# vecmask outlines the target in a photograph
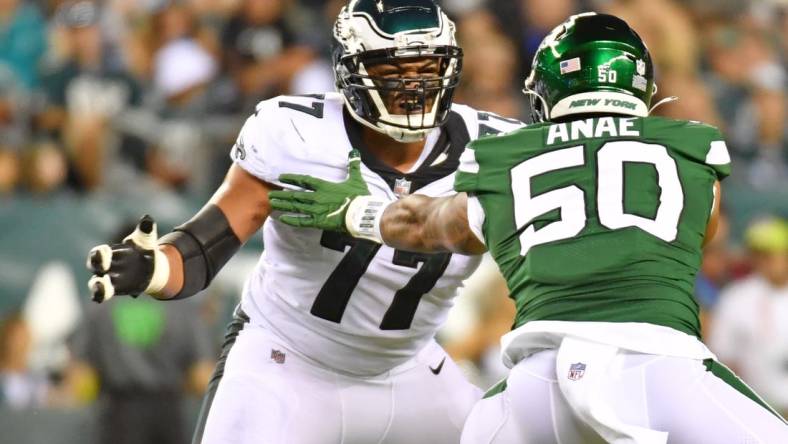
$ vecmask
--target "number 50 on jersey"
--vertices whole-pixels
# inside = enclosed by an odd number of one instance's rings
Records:
[[[702,232],[709,216],[714,181],[727,175],[729,168],[727,151],[717,130],[702,124],[658,118],[621,118],[605,117],[558,124],[535,125],[502,137],[474,142],[463,157],[455,187],[476,196],[485,204],[485,227],[495,226],[494,238],[501,240],[513,228],[517,235],[519,255],[524,256],[535,246],[574,238],[583,233],[618,230],[635,227],[664,242],[673,242],[679,239],[682,225],[686,232]],[[513,226],[506,230],[506,214],[511,214]],[[505,241],[507,249],[513,248],[510,241]],[[705,212],[696,210],[701,206],[706,207]],[[696,205],[689,212],[686,205]]]
[[[605,143],[597,152],[596,203],[600,224],[609,229],[617,229],[635,226],[667,242],[675,240],[684,198],[675,160],[669,156],[664,146],[636,141],[613,141]],[[585,192],[576,185],[555,189],[536,196],[532,195],[531,186],[532,179],[537,176],[562,169],[585,166],[584,145],[573,147],[555,150],[522,162],[511,170],[515,220],[518,227],[526,227],[520,236],[521,249],[520,254],[525,255],[533,246],[576,236],[587,224]],[[625,162],[651,165],[656,169],[659,189],[659,200],[654,219],[627,213],[624,207],[624,195],[625,191],[624,168]],[[538,230],[532,222],[537,217],[556,209],[560,211],[561,219]]]

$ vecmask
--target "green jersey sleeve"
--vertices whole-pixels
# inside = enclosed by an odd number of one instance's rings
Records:
[[[673,152],[684,157],[688,160],[705,165],[713,170],[718,180],[722,180],[731,174],[731,159],[724,138],[718,128],[700,122],[675,120],[657,117],[652,117],[642,120],[644,135],[649,138],[653,138],[666,145],[671,147]]]
[[[455,191],[478,195],[479,194],[498,192],[501,184],[497,177],[508,177],[508,172],[512,165],[520,156],[524,148],[540,143],[541,131],[535,130],[535,126],[529,126],[504,134],[477,139],[468,144],[460,159],[460,163],[455,178]],[[483,171],[484,179],[480,180],[480,171]]]

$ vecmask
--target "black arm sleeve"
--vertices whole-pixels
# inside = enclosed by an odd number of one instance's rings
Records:
[[[207,287],[219,271],[240,248],[241,242],[232,230],[224,213],[215,205],[211,204],[207,206],[189,221],[175,228],[172,232],[161,238],[160,243],[171,245],[179,251],[183,259],[183,288],[172,300],[183,299],[194,295]]]

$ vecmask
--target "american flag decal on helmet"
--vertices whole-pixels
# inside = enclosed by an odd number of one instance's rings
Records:
[[[563,61],[560,62],[560,71],[562,75],[578,71],[581,69],[581,63],[579,57],[575,57],[575,58]]]
[[[568,374],[568,378],[575,381],[581,379],[584,375],[586,367],[585,363],[575,363],[570,365]]]

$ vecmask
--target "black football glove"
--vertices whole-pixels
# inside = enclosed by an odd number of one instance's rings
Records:
[[[116,295],[129,295],[135,297],[142,293],[157,295],[167,283],[169,276],[169,264],[165,255],[157,247],[158,236],[155,221],[149,216],[145,214],[140,220],[134,232],[125,238],[121,244],[103,245],[92,248],[88,256],[87,267],[93,274],[88,283],[92,296],[92,300],[98,303],[104,302]]]

